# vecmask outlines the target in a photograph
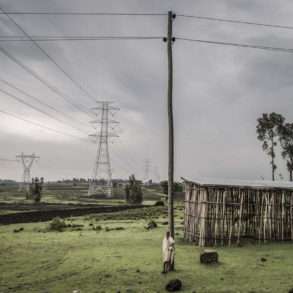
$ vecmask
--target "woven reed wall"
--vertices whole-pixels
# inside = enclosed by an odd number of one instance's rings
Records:
[[[194,183],[186,183],[185,203],[184,236],[186,240],[194,242],[200,246],[209,246],[239,244],[243,238],[248,238],[263,242],[274,240],[280,241],[293,240],[293,215],[292,211],[293,203],[293,190],[277,188],[259,188],[224,186],[205,186]]]

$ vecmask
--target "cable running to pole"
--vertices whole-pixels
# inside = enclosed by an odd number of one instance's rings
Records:
[[[0,79],[0,82],[15,90],[21,94],[37,102],[45,107],[50,109],[51,110],[52,110],[58,114],[60,114],[68,119],[72,122],[75,118],[69,115],[65,112],[63,112],[52,106],[46,103],[40,99],[30,94],[16,86],[10,82],[6,81],[8,80]],[[70,125],[71,128],[73,128],[78,131],[82,131],[80,129]],[[59,119],[57,118],[52,115],[55,119]],[[61,120],[60,118],[60,122],[65,123]]]
[[[146,13],[118,12],[55,12],[41,11],[37,12],[33,11],[6,11],[5,13],[1,12],[0,13],[0,14],[15,15],[42,15],[63,16],[165,16],[168,14],[164,13]]]
[[[282,29],[293,30],[293,26],[285,25],[274,24],[262,23],[246,21],[231,19],[222,18],[205,16],[192,15],[178,14],[177,15],[177,16],[185,18],[192,18],[200,20],[204,20],[216,22],[232,23],[236,24],[240,24],[249,25],[266,27],[273,28]]]
[[[175,39],[186,41],[204,43],[209,44],[229,46],[248,48],[265,50],[272,51],[276,51],[288,53],[293,53],[293,49],[289,48],[278,47],[259,45],[240,43],[227,42],[208,40],[179,37]],[[155,40],[164,39],[164,37],[128,37],[109,36],[105,37],[56,37],[50,38],[52,37],[41,38],[35,40],[48,42],[61,41],[106,41],[111,40],[109,41],[118,40],[134,40],[138,39],[143,40],[147,39],[147,40],[151,39]],[[0,42],[21,41],[31,41],[27,39],[8,38],[4,38],[0,36]]]
[[[0,41],[3,42],[28,42],[32,41],[41,42],[65,41],[93,41],[98,40],[96,41],[103,40],[159,40],[163,39],[163,36],[31,36],[31,38],[26,38],[22,36],[0,36]]]
[[[293,49],[288,48],[276,47],[266,46],[260,45],[256,45],[240,43],[225,42],[219,41],[206,40],[198,39],[185,38],[181,37],[177,37],[176,40],[179,40],[191,42],[196,42],[200,43],[216,45],[229,46],[244,48],[248,48],[264,50],[271,51],[276,51],[286,53],[293,53]]]
[[[1,113],[14,118],[18,120],[23,121],[25,122],[39,127],[50,131],[53,132],[63,135],[68,136],[74,138],[76,138],[85,142],[86,141],[88,141],[88,139],[84,139],[80,137],[76,136],[72,134],[66,133],[62,131],[46,126],[37,122],[32,121],[25,118],[23,118],[17,115],[10,112],[4,111],[5,110],[0,110],[0,114]]]
[[[30,40],[46,57],[63,73],[71,82],[85,94],[90,100],[94,100],[95,102],[95,98],[79,83],[66,71],[57,63],[55,59],[54,60],[50,54],[42,47],[36,42],[38,41],[33,40],[29,34],[23,29],[23,27],[16,22],[13,17],[12,17],[6,13],[5,12],[1,7],[0,9],[13,24]]]
[[[166,13],[146,13],[116,12],[63,12],[33,11],[7,11],[3,12],[0,12],[0,14],[11,15],[41,15],[62,16],[166,16]],[[262,23],[250,21],[233,19],[217,17],[205,16],[198,15],[180,14],[175,14],[179,17],[188,18],[192,18],[202,20],[231,23],[267,27],[281,29],[286,29],[293,30],[293,26],[287,25],[276,24]]]
[[[38,107],[35,106],[21,98],[15,95],[8,92],[7,91],[0,88],[0,92],[4,93],[4,94],[30,108],[52,119],[60,123],[64,124],[64,122],[60,119],[57,117],[55,117],[49,113],[43,110]],[[80,132],[82,132],[81,130],[70,125],[70,126],[65,124],[65,125],[75,129],[76,130]]]
[[[50,84],[33,70],[27,66],[18,59],[13,56],[5,49],[1,47],[0,48],[0,52],[4,55],[23,69],[43,84],[53,92],[68,103],[77,110],[82,112],[91,117],[90,112],[87,110],[83,110],[80,105],[71,102],[71,99],[60,91],[54,86]]]

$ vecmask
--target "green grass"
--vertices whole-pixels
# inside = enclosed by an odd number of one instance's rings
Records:
[[[87,293],[96,292],[165,292],[164,288],[167,281],[173,278],[180,278],[183,282],[183,292],[211,293],[246,292],[265,292],[278,293],[287,292],[293,285],[292,273],[293,269],[293,248],[291,244],[246,245],[242,247],[226,248],[219,248],[220,264],[215,266],[207,266],[199,264],[200,249],[182,241],[181,212],[177,212],[177,222],[176,271],[166,275],[161,275],[161,242],[166,226],[162,223],[167,220],[162,217],[161,208],[154,208],[149,212],[141,211],[142,219],[136,220],[139,215],[138,210],[110,214],[68,219],[66,223],[83,224],[82,231],[73,231],[69,228],[62,232],[45,232],[49,223],[20,224],[5,226],[0,226],[0,292],[46,292],[59,293],[72,292],[75,288]],[[144,228],[150,218],[155,218],[160,227],[149,231]],[[123,226],[124,230],[113,230],[106,232],[105,227],[112,229]],[[13,230],[21,227],[25,229],[21,232],[14,234]],[[102,231],[93,231],[94,226],[102,226]],[[262,256],[266,258],[266,262],[261,261]]]
[[[62,204],[91,204],[110,205],[114,205],[125,204],[124,195],[124,190],[120,188],[114,190],[114,199],[91,198],[87,196],[87,186],[77,186],[57,184],[55,185],[50,185],[43,190],[41,202],[43,203]],[[24,192],[19,191],[17,186],[6,188],[8,187],[0,187],[0,202],[3,203],[19,204],[29,203],[33,203],[33,200],[27,200]],[[153,204],[162,197],[162,193],[161,193],[154,189],[144,188],[144,200],[143,204],[148,205]]]
[[[13,210],[0,210],[0,215],[13,214],[17,213],[31,211],[29,210],[25,211]]]

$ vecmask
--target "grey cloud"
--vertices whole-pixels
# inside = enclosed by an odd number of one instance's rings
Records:
[[[176,151],[176,178],[197,176],[257,179],[261,176],[270,177],[268,160],[256,138],[255,129],[256,118],[263,112],[276,110],[284,114],[288,120],[293,118],[290,112],[292,106],[290,78],[292,74],[291,55],[261,51],[206,45],[176,41],[174,45],[174,99]],[[100,42],[68,43],[44,45],[48,52],[99,100],[107,99],[116,101],[121,108],[120,118],[123,131],[120,138],[112,146],[114,176],[127,176],[130,171],[142,176],[145,157],[151,157],[153,165],[158,165],[162,179],[166,176],[167,156],[167,115],[166,104],[167,64],[165,44],[159,40],[147,42]],[[199,1],[133,1],[90,1],[0,0],[0,5],[7,10],[98,11],[166,12],[169,8],[178,13],[194,14],[269,22],[291,23],[288,11],[293,9],[290,1],[268,5],[266,0],[258,1],[203,0]],[[40,130],[32,132],[32,137],[6,133],[3,128],[3,154],[9,157],[20,151],[35,152],[41,155],[38,171],[50,178],[90,175],[96,148],[72,142],[49,141],[37,142],[34,137]],[[57,34],[164,35],[166,31],[166,17],[125,18],[90,18],[24,17],[20,22],[33,34]],[[250,27],[241,25],[229,25],[182,19],[178,17],[174,23],[175,34],[190,37],[281,46],[290,46],[291,33]],[[12,44],[9,49],[72,98],[90,108],[93,104],[36,50],[27,45]],[[2,58],[0,61],[10,79],[17,77],[17,82],[30,92],[40,96],[65,111],[71,111],[69,106]],[[19,178],[19,173],[12,166],[0,170],[1,177],[9,176]],[[9,33],[13,28],[4,19],[6,29],[0,33]],[[13,104],[8,104],[9,110],[21,113]],[[75,115],[75,119],[82,119],[84,123],[88,122],[86,117]],[[280,172],[287,173],[280,159]],[[32,119],[40,120],[38,115],[32,114]],[[43,118],[42,122],[50,125],[50,121]],[[75,126],[79,123],[73,119]]]

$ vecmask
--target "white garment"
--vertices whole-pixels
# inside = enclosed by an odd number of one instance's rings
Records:
[[[170,235],[168,239],[167,240],[166,236],[165,236],[162,243],[162,248],[163,262],[168,262],[169,260],[172,264],[174,258],[175,248],[174,246],[175,242],[173,238]]]

